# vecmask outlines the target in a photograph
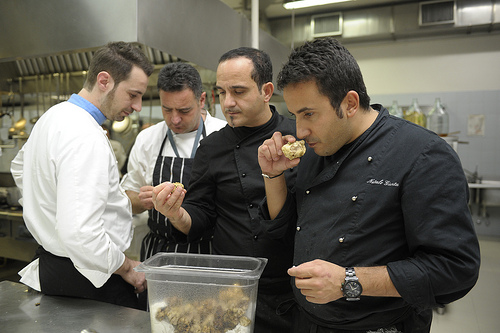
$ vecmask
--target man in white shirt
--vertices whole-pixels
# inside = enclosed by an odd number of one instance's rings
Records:
[[[19,273],[22,277],[21,282],[44,294],[86,298],[131,307],[138,308],[136,292],[142,292],[146,286],[145,275],[132,269],[140,263],[126,257],[123,253],[129,246],[132,238],[132,217],[129,199],[119,185],[119,172],[116,159],[106,134],[101,125],[106,119],[120,121],[135,111],[140,112],[142,101],[153,67],[142,52],[132,44],[115,41],[96,51],[91,62],[83,89],[77,94],[73,94],[69,100],[58,104],[47,110],[34,127],[27,142],[12,161],[11,172],[22,193],[23,216],[27,227],[40,246],[33,261]]]
[[[134,215],[149,210],[148,222],[149,230],[142,243],[141,250],[141,260],[145,260],[158,252],[211,253],[211,230],[200,241],[188,243],[185,235],[177,231],[163,215],[154,209],[152,199],[152,191],[155,186],[165,181],[182,183],[187,190],[191,173],[192,162],[200,141],[211,133],[226,126],[227,122],[213,117],[204,110],[206,95],[203,91],[202,80],[197,70],[191,65],[180,62],[176,62],[165,65],[159,73],[157,82],[164,121],[145,129],[139,133],[130,154],[127,168],[128,172],[122,180],[122,186],[131,200]]]

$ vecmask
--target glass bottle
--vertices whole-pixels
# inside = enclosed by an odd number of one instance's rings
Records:
[[[427,117],[427,128],[432,131],[441,136],[446,136],[449,131],[449,117],[444,107],[441,103],[440,98],[436,98],[434,106],[428,114]]]
[[[418,101],[415,97],[412,101],[412,103],[406,112],[404,119],[405,119],[423,127],[426,127],[426,118],[424,114],[422,112],[418,104]]]
[[[389,114],[400,118],[403,118],[403,113],[402,109],[398,104],[396,100],[394,100],[393,103],[389,109]]]

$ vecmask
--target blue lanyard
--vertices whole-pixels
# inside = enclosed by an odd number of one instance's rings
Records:
[[[204,118],[200,117],[200,122],[194,142],[191,154],[191,158],[194,158],[203,130],[204,124],[203,119]],[[173,136],[171,131],[169,127],[167,134],[171,146],[175,153],[176,157],[180,158],[175,142],[173,139]]]

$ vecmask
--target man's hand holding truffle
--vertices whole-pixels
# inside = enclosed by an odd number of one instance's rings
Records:
[[[300,162],[300,158],[289,159],[285,155],[282,149],[282,147],[290,143],[296,142],[296,138],[290,135],[282,136],[281,132],[275,132],[271,138],[264,141],[264,143],[258,148],[258,159],[262,174],[265,180],[265,185],[270,218],[273,219],[278,215],[280,209],[273,209],[270,207],[282,207],[285,201],[287,193],[286,179],[284,175],[284,171],[297,166]]]
[[[271,138],[265,141],[258,149],[258,160],[263,174],[265,178],[271,179],[282,174],[287,169],[297,166],[300,161],[301,160],[296,158],[292,160],[286,157],[285,153],[283,152],[282,147],[286,146],[288,143],[293,144],[297,140],[291,135],[284,136],[279,132],[275,132]]]
[[[191,219],[189,215],[181,206],[185,196],[186,191],[183,184],[179,183],[164,182],[153,189],[153,194],[152,198],[155,209],[169,219],[173,226],[180,231],[186,234],[188,233],[191,227]]]

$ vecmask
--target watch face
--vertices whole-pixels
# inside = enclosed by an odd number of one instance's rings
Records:
[[[360,296],[362,292],[362,289],[360,283],[356,281],[346,281],[343,288],[344,292],[344,295],[348,298],[356,298]]]

